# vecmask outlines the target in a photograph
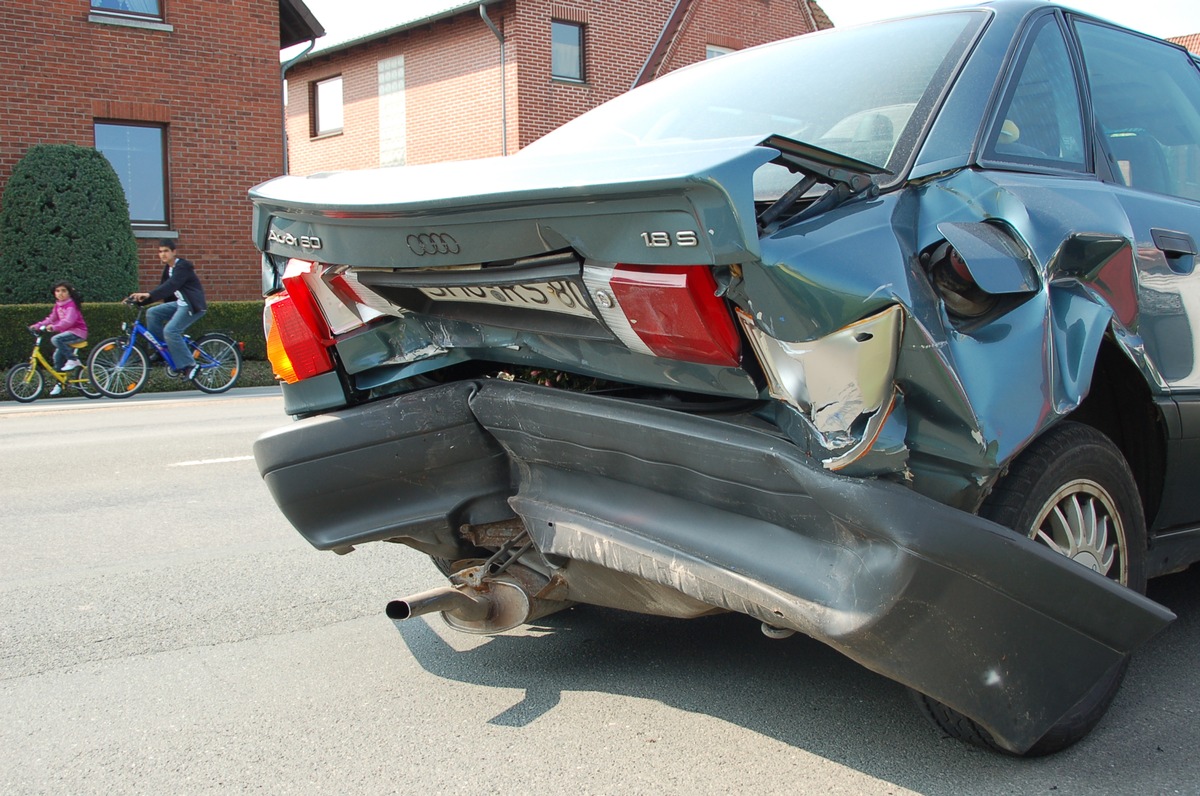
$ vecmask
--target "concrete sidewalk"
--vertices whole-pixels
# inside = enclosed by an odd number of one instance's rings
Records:
[[[89,399],[77,394],[71,397],[49,397],[44,395],[31,403],[19,403],[10,399],[0,402],[0,415],[47,411],[53,411],[110,406],[117,406],[174,401],[222,400],[232,398],[282,397],[281,389],[277,386],[233,388],[224,393],[216,394],[207,394],[195,389],[168,392],[148,393],[141,393],[129,398],[113,399],[104,397],[93,399]]]

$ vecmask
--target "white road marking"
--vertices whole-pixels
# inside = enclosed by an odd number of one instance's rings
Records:
[[[168,464],[169,467],[178,467],[204,465],[244,461],[253,459],[252,455],[230,457],[200,460],[186,461]]]

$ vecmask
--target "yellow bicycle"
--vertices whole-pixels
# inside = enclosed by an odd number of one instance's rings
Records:
[[[31,331],[35,338],[32,352],[29,362],[16,365],[9,370],[5,382],[8,393],[15,401],[26,403],[34,401],[41,395],[45,382],[42,373],[43,369],[61,388],[66,387],[76,389],[88,398],[99,398],[102,394],[91,383],[87,366],[83,364],[71,371],[57,371],[41,352],[41,348],[44,332],[38,331]],[[86,340],[72,344],[78,358],[87,344]]]

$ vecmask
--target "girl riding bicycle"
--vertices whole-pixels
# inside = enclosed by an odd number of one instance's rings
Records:
[[[54,344],[53,364],[57,371],[70,371],[80,367],[81,363],[77,358],[72,344],[87,340],[88,328],[81,311],[82,299],[80,293],[69,281],[59,281],[53,285],[53,292],[56,302],[49,315],[40,321],[29,326],[30,331],[42,330],[55,333],[50,341]],[[57,384],[50,394],[58,394],[63,388]]]

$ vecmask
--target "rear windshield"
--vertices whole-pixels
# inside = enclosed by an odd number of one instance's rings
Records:
[[[779,134],[892,170],[906,162],[930,112],[965,51],[988,16],[983,11],[960,11],[811,34],[723,56],[673,72],[588,112],[529,146],[526,151],[577,153],[595,149],[757,135]]]

